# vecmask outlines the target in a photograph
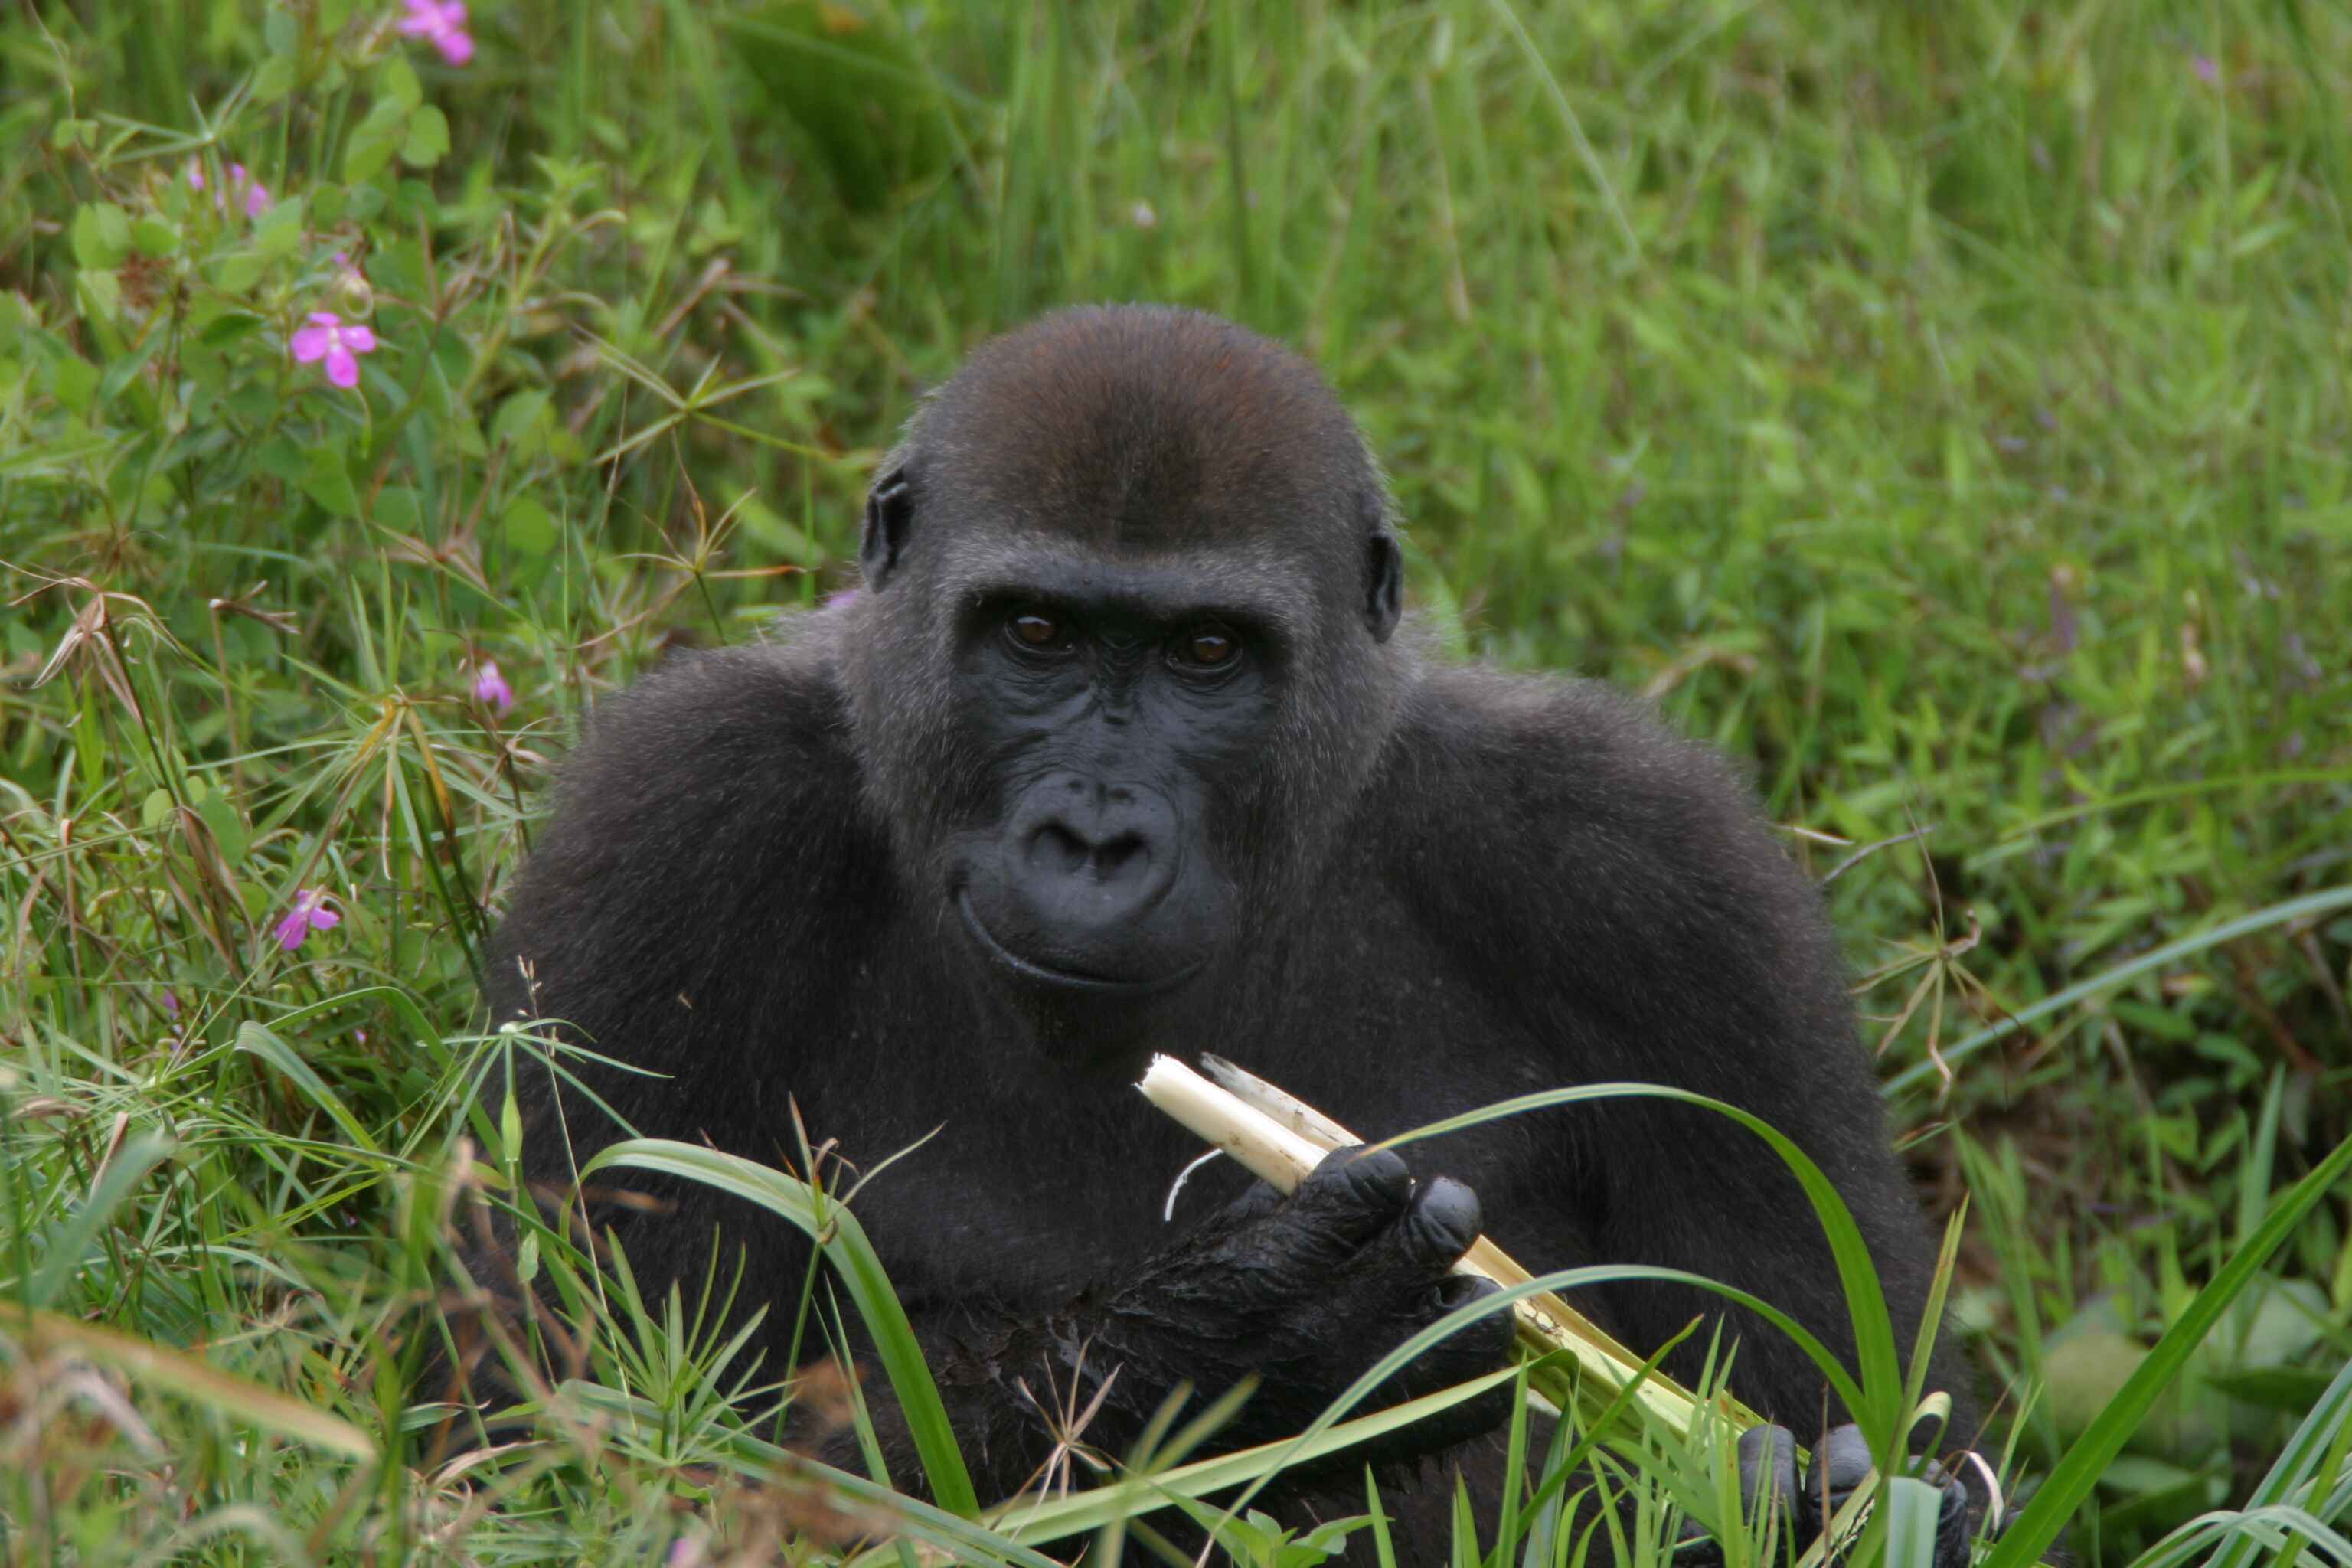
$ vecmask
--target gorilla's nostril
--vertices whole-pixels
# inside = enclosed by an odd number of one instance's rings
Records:
[[[1057,823],[1047,823],[1038,828],[1033,838],[1032,862],[1064,875],[1076,874],[1087,866],[1091,857],[1089,847],[1076,833]]]
[[[1096,850],[1094,858],[1096,878],[1105,883],[1118,881],[1140,870],[1148,859],[1146,845],[1139,836],[1128,833],[1103,845]]]

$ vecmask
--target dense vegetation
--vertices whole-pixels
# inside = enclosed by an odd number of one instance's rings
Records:
[[[1151,298],[1220,310],[1311,351],[1379,445],[1412,531],[1414,597],[1459,652],[1617,679],[1746,759],[1835,906],[1909,1159],[1940,1214],[1966,1209],[1953,1317],[2008,1396],[1984,1445],[2017,1478],[2054,1476],[2080,1552],[2123,1563],[2208,1510],[2228,1510],[2146,1560],[2352,1558],[2352,1190],[2325,1163],[2352,1131],[2352,16],[2318,0],[1846,5],[1829,0],[890,7],[777,0],[557,5],[78,2],[0,23],[0,1538],[12,1562],[819,1555],[888,1514],[875,1498],[743,1479],[785,1369],[747,1367],[691,1330],[695,1306],[583,1297],[572,1373],[641,1403],[566,1391],[525,1447],[459,1457],[414,1376],[435,1333],[459,1199],[513,1168],[499,1115],[510,1038],[480,1036],[473,970],[549,773],[583,711],[676,646],[740,641],[848,582],[861,482],[919,390],[981,337],[1060,300]],[[1678,1461],[1627,1460],[1641,1531],[1664,1527]],[[1312,1563],[1309,1549],[1235,1541],[1251,1562]]]

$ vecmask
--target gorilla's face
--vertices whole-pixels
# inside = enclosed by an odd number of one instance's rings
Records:
[[[1264,911],[1297,908],[1305,881],[1340,835],[1395,715],[1403,653],[1388,644],[1399,616],[1400,558],[1379,477],[1347,416],[1303,363],[1228,324],[1179,311],[1066,311],[982,350],[919,415],[870,494],[859,559],[869,592],[848,609],[844,643],[852,721],[869,800],[892,835],[908,892],[971,956],[975,970],[1052,1037],[1116,1053],[1168,1026],[1176,997],[1217,997],[1222,960],[1279,950]]]
[[[952,833],[941,869],[962,933],[998,980],[1038,1000],[1070,994],[1150,997],[1195,980],[1236,925],[1239,888],[1228,867],[1248,838],[1250,760],[1271,747],[1286,665],[1284,622],[1269,599],[1220,597],[1193,572],[1177,564],[1088,563],[1047,551],[991,558],[983,574],[943,595],[952,607],[956,712],[991,781],[986,814]]]

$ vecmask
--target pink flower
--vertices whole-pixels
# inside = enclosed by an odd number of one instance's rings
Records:
[[[308,318],[310,324],[294,332],[289,345],[295,362],[307,364],[324,358],[328,378],[334,385],[347,389],[356,386],[360,376],[356,355],[374,351],[377,342],[370,327],[360,323],[345,323],[331,311],[313,311]]]
[[[475,700],[490,707],[498,713],[503,715],[514,703],[514,694],[494,661],[483,661],[478,666],[472,689]]]
[[[310,931],[332,929],[340,923],[341,914],[322,907],[327,894],[320,889],[306,889],[298,893],[289,914],[276,925],[273,934],[282,950],[291,952],[302,945]]]
[[[2219,86],[2221,79],[2221,72],[2217,61],[2200,52],[2193,56],[2192,68],[2200,81],[2209,86]]]
[[[231,163],[228,166],[227,186],[230,192],[241,192],[240,205],[247,218],[257,218],[268,210],[271,204],[270,193],[257,181],[250,178],[245,165]],[[207,187],[200,160],[191,159],[187,167],[187,178],[191,186],[199,191]],[[215,193],[215,205],[217,211],[224,207],[224,193]]]
[[[451,66],[464,66],[473,56],[475,43],[465,28],[467,10],[461,0],[402,0],[404,14],[396,29],[404,36],[423,38],[434,45]]]

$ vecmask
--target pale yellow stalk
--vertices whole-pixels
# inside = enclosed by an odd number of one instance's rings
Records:
[[[1291,1192],[1331,1149],[1365,1142],[1321,1112],[1219,1058],[1203,1058],[1223,1088],[1171,1058],[1156,1055],[1138,1087],[1156,1106],[1280,1191]],[[1642,1361],[1557,1296],[1545,1291],[1513,1303],[1519,1351],[1527,1360],[1566,1350],[1582,1371],[1581,1380],[1563,1375],[1536,1379],[1536,1390],[1556,1409],[1579,1397],[1591,1413],[1634,1379]],[[1697,1412],[1694,1396],[1662,1373],[1653,1372],[1633,1394],[1650,1416],[1687,1437]],[[1454,1269],[1507,1287],[1527,1282],[1529,1273],[1483,1236],[1474,1244]],[[1738,1429],[1757,1424],[1758,1418],[1727,1398],[1717,1403],[1717,1415]]]

